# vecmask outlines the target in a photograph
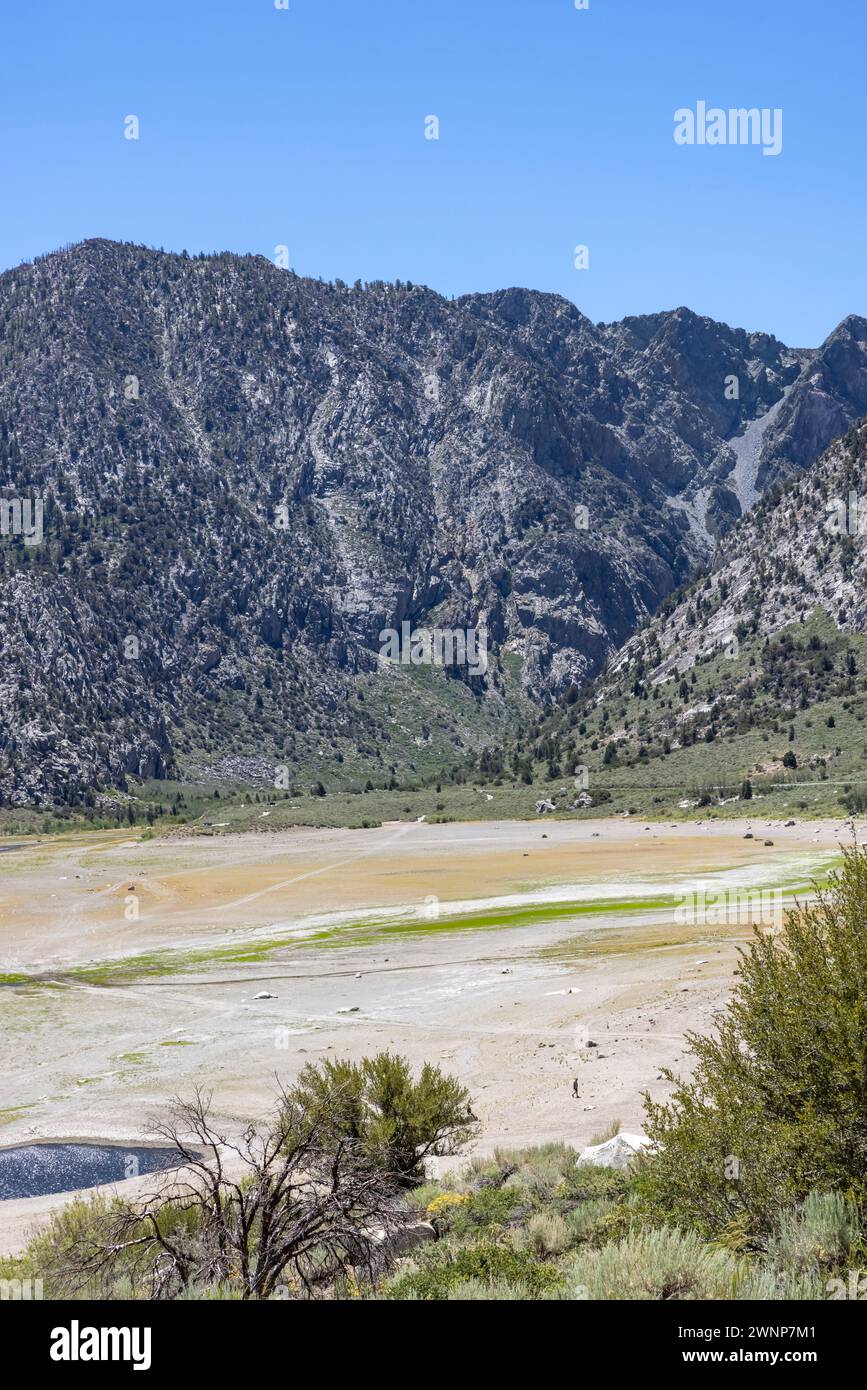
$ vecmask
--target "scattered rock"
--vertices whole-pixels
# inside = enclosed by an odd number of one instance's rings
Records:
[[[382,1248],[387,1248],[392,1254],[403,1255],[423,1244],[437,1240],[437,1233],[433,1225],[427,1221],[417,1221],[389,1232],[382,1228],[372,1231],[370,1237],[373,1244]]]
[[[404,1254],[421,1246],[437,1239],[437,1233],[433,1225],[426,1221],[421,1221],[402,1228],[392,1235],[388,1241],[389,1248],[395,1253]]]

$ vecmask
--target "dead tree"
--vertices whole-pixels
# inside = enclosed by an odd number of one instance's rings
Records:
[[[237,1291],[241,1298],[316,1297],[345,1275],[372,1278],[382,1269],[391,1234],[404,1222],[394,1176],[375,1168],[356,1141],[335,1137],[329,1115],[303,1108],[281,1087],[276,1113],[266,1126],[250,1125],[238,1140],[218,1130],[211,1118],[211,1095],[197,1090],[192,1101],[174,1100],[168,1121],[155,1127],[155,1132],[172,1146],[179,1168],[162,1174],[154,1190],[130,1202],[116,1203],[74,1243],[65,1258],[67,1286],[81,1285],[113,1271],[123,1275],[150,1298],[167,1299],[200,1286],[218,1284]]]

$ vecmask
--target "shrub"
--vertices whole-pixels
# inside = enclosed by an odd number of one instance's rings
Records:
[[[475,1281],[483,1285],[493,1285],[504,1281],[521,1289],[517,1296],[525,1299],[557,1285],[562,1277],[552,1266],[539,1261],[528,1251],[521,1250],[509,1243],[490,1240],[458,1249],[444,1245],[419,1258],[414,1267],[388,1284],[386,1289],[387,1297],[394,1299],[413,1297],[427,1301],[447,1299],[457,1286],[467,1281]]]
[[[85,1197],[77,1197],[54,1212],[45,1228],[34,1234],[23,1253],[0,1261],[0,1278],[24,1278],[34,1276],[43,1278],[45,1297],[62,1298],[72,1293],[81,1298],[125,1300],[136,1297],[137,1247],[119,1248],[111,1260],[90,1262],[81,1258],[82,1252],[96,1249],[112,1225],[126,1211],[123,1203],[97,1192]],[[167,1199],[156,1216],[156,1227],[164,1238],[192,1242],[197,1238],[201,1225],[199,1214]],[[135,1234],[141,1235],[141,1222]]]
[[[437,1195],[426,1206],[427,1215],[431,1218],[444,1215],[452,1208],[470,1200],[469,1195],[465,1193],[445,1192]]]
[[[683,1232],[674,1228],[640,1230],[597,1250],[583,1249],[569,1266],[566,1278],[567,1297],[610,1300],[729,1299],[736,1297],[738,1286],[747,1274],[745,1263],[727,1251],[711,1248],[694,1232]]]
[[[405,1058],[385,1052],[357,1063],[328,1060],[318,1066],[310,1063],[302,1070],[288,1098],[303,1114],[325,1114],[331,1136],[359,1142],[375,1166],[394,1175],[402,1184],[413,1185],[423,1180],[426,1157],[454,1154],[477,1134],[477,1121],[472,1112],[468,1091],[454,1078],[445,1075],[437,1068],[425,1063],[416,1081]]]
[[[625,1235],[626,1231],[617,1229],[625,1217],[628,1221],[628,1209],[604,1199],[594,1200],[584,1200],[566,1215],[566,1222],[570,1235],[570,1246],[586,1242],[602,1245],[609,1239]]]
[[[176,1301],[239,1301],[243,1299],[243,1294],[239,1288],[223,1283],[192,1285],[181,1290],[176,1296]]]
[[[431,1218],[451,1234],[463,1235],[485,1227],[503,1226],[513,1215],[521,1204],[521,1192],[507,1185],[499,1188],[488,1187],[467,1196],[462,1203],[452,1205]]]
[[[757,1300],[780,1301],[824,1300],[829,1297],[825,1282],[815,1274],[798,1275],[769,1266],[752,1267],[738,1289],[738,1298],[749,1301]]]
[[[841,1193],[812,1192],[801,1207],[784,1211],[779,1218],[777,1230],[769,1242],[768,1251],[769,1259],[788,1273],[794,1275],[832,1269],[845,1264],[859,1239],[860,1231],[857,1205]]]
[[[575,1231],[566,1220],[555,1212],[539,1212],[532,1216],[524,1229],[520,1234],[519,1246],[525,1248],[538,1257],[543,1259],[562,1254],[572,1244],[575,1237]]]
[[[503,1151],[497,1150],[493,1158],[486,1156],[474,1157],[466,1164],[460,1181],[462,1186],[468,1190],[491,1186],[496,1187],[502,1186],[517,1170],[517,1163],[505,1157]],[[515,1155],[519,1160],[521,1155]]]
[[[547,1144],[521,1151],[497,1149],[495,1157],[509,1184],[522,1190],[531,1201],[538,1202],[549,1200],[560,1191],[575,1167],[577,1156],[575,1149],[562,1143],[551,1142]]]
[[[795,907],[778,938],[756,931],[752,945],[741,956],[738,985],[715,1038],[688,1034],[688,1045],[698,1061],[691,1082],[678,1082],[670,1103],[657,1105],[646,1096],[647,1132],[657,1147],[638,1180],[650,1211],[714,1236],[742,1217],[755,1245],[762,1246],[774,1229],[778,1209],[804,1201],[813,1188],[844,1189],[862,1195],[867,1177],[867,1052],[863,1046],[867,1019],[867,849],[846,850],[843,867],[813,905]]]
[[[527,1298],[525,1287],[503,1280],[484,1282],[466,1280],[458,1283],[451,1288],[447,1296],[449,1301],[521,1301]]]
[[[587,1163],[577,1163],[566,1176],[564,1184],[564,1194],[571,1198],[581,1200],[604,1198],[615,1200],[623,1197],[627,1193],[628,1181],[624,1172]]]

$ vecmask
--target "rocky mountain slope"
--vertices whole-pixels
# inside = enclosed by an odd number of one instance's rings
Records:
[[[771,336],[737,331],[681,310],[596,326],[559,297],[515,289],[452,301],[412,285],[329,285],[297,277],[259,257],[173,255],[93,240],[0,275],[0,500],[44,499],[44,537],[23,536],[8,509],[0,551],[0,793],[12,803],[84,800],[133,776],[271,781],[276,767],[378,778],[500,736],[527,702],[543,702],[599,671],[658,604],[710,556],[715,541],[761,489],[801,468],[867,406],[867,324],[848,319],[818,351],[789,350]],[[490,650],[487,673],[381,665],[379,633],[407,621],[414,627],[486,628]]]
[[[640,811],[716,806],[737,810],[762,798],[764,814],[840,814],[840,805],[862,812],[867,804],[867,500],[859,491],[867,462],[867,423],[861,422],[833,444],[807,472],[774,487],[724,536],[712,571],[668,598],[597,679],[539,725],[531,741],[520,740],[502,762],[556,785],[555,808],[565,811],[576,804],[575,769],[581,770],[581,805]]]
[[[843,632],[867,633],[867,493],[861,493],[867,460],[867,423],[861,422],[832,444],[807,472],[769,490],[755,507],[722,539],[711,573],[664,601],[656,618],[629,642],[610,668],[612,677],[632,674],[640,665],[642,678],[654,684],[683,674],[703,658],[723,650],[734,659],[742,641],[753,636],[768,639],[792,624],[805,623],[818,608]]]

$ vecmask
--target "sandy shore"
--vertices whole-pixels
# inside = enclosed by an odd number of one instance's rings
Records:
[[[267,1111],[278,1075],[290,1079],[306,1061],[333,1054],[358,1057],[384,1047],[442,1065],[470,1086],[484,1130],[480,1149],[561,1139],[581,1146],[615,1118],[628,1128],[640,1128],[642,1090],[665,1094],[659,1068],[685,1069],[684,1031],[709,1029],[731,986],[737,948],[750,936],[748,923],[677,922],[670,907],[648,906],[647,900],[707,874],[718,883],[801,881],[851,834],[838,822],[783,825],[755,821],[649,826],[637,820],[385,826],[373,831],[297,831],[271,835],[142,842],[119,833],[30,842],[0,857],[0,971],[27,978],[2,988],[0,1139],[4,1145],[65,1136],[140,1143],[170,1096],[203,1085],[213,1090],[215,1110],[231,1125]],[[52,1197],[0,1202],[0,1252],[21,1244],[29,1227],[64,1198]],[[449,906],[514,899],[554,903],[541,917],[488,914],[483,927],[464,928]],[[118,984],[73,972],[149,952],[156,964]],[[360,932],[357,925],[390,910],[400,930]],[[176,974],[162,969],[168,951],[197,951]],[[578,892],[597,904],[584,915],[567,906]],[[319,940],[309,923],[339,923]],[[286,943],[270,953],[260,950],[272,937]]]

